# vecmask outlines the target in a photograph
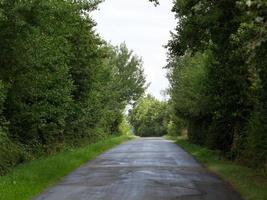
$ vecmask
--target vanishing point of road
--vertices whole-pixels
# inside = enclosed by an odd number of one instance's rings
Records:
[[[84,165],[66,177],[57,185],[47,190],[34,200],[241,200],[240,196],[226,183],[216,176],[205,169],[187,153],[171,141],[166,140],[162,138],[142,138],[130,141],[110,150]]]

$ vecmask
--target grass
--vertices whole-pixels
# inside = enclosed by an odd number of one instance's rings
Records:
[[[82,148],[65,151],[60,153],[53,156],[43,158],[23,164],[17,167],[11,172],[4,176],[0,177],[0,200],[29,200],[34,196],[38,194],[46,188],[56,183],[63,177],[86,162],[93,159],[105,151],[131,138],[130,136],[123,136],[119,137],[113,137],[94,144],[92,144]]]
[[[192,155],[200,162],[210,170],[215,173],[219,175],[222,179],[230,183],[241,195],[245,200],[267,200],[267,177],[264,173],[241,165],[235,162],[227,160],[221,156],[219,152],[217,151],[210,150],[206,148],[191,143],[184,137],[179,137],[177,138],[168,138],[171,139],[175,139],[176,143]]]

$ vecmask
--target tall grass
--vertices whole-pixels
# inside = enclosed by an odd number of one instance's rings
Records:
[[[68,150],[49,157],[44,157],[34,161],[20,165],[8,174],[4,176],[0,177],[0,200],[28,200],[42,191],[46,188],[54,184],[73,170],[80,166],[84,163],[95,158],[100,154],[114,146],[119,144],[131,138],[130,136],[121,136],[119,137],[115,137],[109,138],[97,143],[89,145],[85,147],[77,149]]]
[[[210,150],[201,146],[190,143],[184,135],[183,137],[173,138],[170,139],[175,139],[176,143],[184,149],[202,163],[209,169],[217,174],[223,179],[231,184],[242,196],[246,200],[267,200],[267,177],[266,173],[250,168],[241,165],[236,162],[230,161],[226,159],[221,155],[219,151]]]

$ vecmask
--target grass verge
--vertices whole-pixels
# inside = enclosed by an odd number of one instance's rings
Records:
[[[43,158],[20,165],[11,172],[4,176],[0,177],[0,200],[28,200],[42,191],[46,188],[56,183],[63,177],[86,162],[93,159],[102,153],[111,148],[132,138],[129,136],[122,136],[120,137],[113,137],[94,144],[91,144],[87,146],[82,148],[65,151],[62,152],[53,156]]]
[[[175,140],[177,144],[185,150],[192,155],[200,162],[210,170],[215,173],[219,175],[222,179],[230,183],[242,196],[246,200],[267,200],[267,178],[266,174],[244,166],[242,166],[235,162],[227,160],[222,157],[218,151],[213,151],[201,146],[190,143],[185,137],[181,137],[175,138],[168,137],[168,139]]]

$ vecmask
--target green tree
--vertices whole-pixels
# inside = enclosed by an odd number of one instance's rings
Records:
[[[238,30],[234,37],[235,41],[244,52],[246,62],[249,66],[250,70],[253,75],[253,84],[251,88],[253,92],[253,113],[246,128],[246,133],[247,137],[243,145],[242,157],[245,157],[246,161],[253,166],[260,167],[266,165],[267,159],[267,136],[266,134],[267,128],[266,124],[267,120],[267,69],[266,71],[267,60],[266,56],[267,50],[267,28],[266,24],[267,16],[267,2],[263,0],[257,1],[240,1],[238,5],[243,12],[246,13]]]
[[[237,49],[232,42],[231,35],[236,32],[240,24],[240,12],[236,5],[236,1],[228,0],[214,2],[207,0],[201,1],[177,1],[173,9],[180,20],[177,29],[177,34],[174,35],[168,46],[170,55],[177,56],[181,56],[189,50],[195,52],[207,49],[211,49],[215,61],[208,67],[208,87],[209,105],[212,118],[210,128],[213,133],[213,137],[209,137],[211,146],[215,147],[227,152],[231,149],[234,135],[240,135],[242,128],[246,122],[248,117],[251,104],[249,100],[248,89],[250,85],[249,77],[250,75],[247,67],[241,58],[233,54],[238,54]]]
[[[0,109],[0,138],[1,142],[0,167],[1,172],[21,161],[20,153],[20,147],[25,150],[24,154],[29,158],[36,157],[44,153],[51,153],[59,150],[68,145],[79,145],[97,140],[109,135],[119,133],[119,127],[123,121],[125,108],[129,104],[133,104],[143,93],[145,89],[145,79],[141,59],[128,50],[125,44],[115,47],[107,44],[95,32],[95,23],[88,13],[95,9],[100,1],[42,0],[1,0],[0,5],[0,81]],[[13,158],[11,149],[19,149]]]
[[[134,133],[139,136],[145,137],[158,136],[162,136],[166,134],[167,134],[167,127],[169,120],[169,115],[166,102],[162,102],[149,95],[148,96],[141,99],[140,99],[137,103],[129,113],[129,120],[134,129]]]
[[[125,44],[121,44],[120,46],[116,47],[109,46],[110,51],[110,55],[108,56],[107,65],[106,67],[111,70],[109,74],[109,80],[105,75],[106,87],[102,87],[104,91],[101,93],[106,96],[102,99],[107,99],[102,106],[104,113],[103,115],[109,118],[111,127],[110,128],[111,133],[117,133],[119,126],[123,119],[123,113],[127,105],[134,104],[143,94],[146,88],[146,82],[143,68],[141,59],[135,55],[133,55],[133,52],[128,50]]]
[[[0,45],[3,48],[1,52],[1,76],[8,88],[5,116],[10,123],[9,127],[11,136],[26,144],[39,143],[45,147],[55,141],[62,140],[62,136],[65,124],[65,119],[68,114],[69,107],[71,100],[72,83],[70,79],[68,61],[67,56],[69,47],[66,39],[61,35],[65,32],[59,33],[63,30],[64,24],[62,21],[62,16],[65,12],[63,3],[59,1],[52,2],[36,1],[31,2],[25,1],[5,1],[2,5],[4,12],[4,19],[1,23],[1,37],[3,39]]]
[[[266,99],[265,84],[266,76],[265,72],[266,60],[266,10],[266,2],[262,0],[255,1],[243,0],[228,0],[218,1],[206,0],[196,1],[192,0],[186,1],[179,0],[174,2],[173,10],[179,22],[175,31],[167,46],[169,53],[169,77],[171,81],[171,98],[174,105],[174,112],[176,116],[187,120],[189,125],[189,135],[197,137],[191,138],[194,142],[205,144],[212,148],[220,149],[232,158],[242,159],[250,153],[250,157],[257,155],[261,155],[259,160],[254,163],[259,163],[262,167],[266,161],[266,133],[264,136],[266,120],[265,105]],[[205,77],[199,79],[204,75],[199,76],[193,75],[199,73],[199,63],[191,62],[199,55],[204,53],[209,51],[212,59],[206,61]],[[184,73],[188,74],[190,83],[184,83],[180,81],[184,75]],[[205,81],[205,87],[193,85],[200,80]],[[188,117],[193,113],[195,114],[194,119]],[[183,101],[184,107],[176,105],[182,105]],[[198,105],[198,109],[193,105]],[[187,106],[188,103],[193,107]],[[191,58],[187,58],[189,54]],[[196,98],[200,94],[200,98]]]
[[[212,61],[212,56],[208,50],[207,52],[203,53],[197,53],[193,55],[189,53],[182,57],[169,63],[169,71],[168,76],[170,83],[169,93],[171,97],[171,106],[175,117],[173,121],[180,129],[180,130],[177,130],[177,135],[181,131],[181,125],[186,125],[183,123],[181,124],[182,119],[187,120],[189,127],[189,139],[194,142],[201,144],[205,144],[206,140],[206,134],[207,124],[210,120],[209,105],[208,107],[209,100],[207,97],[208,93],[207,82],[208,67]]]
[[[17,145],[8,138],[7,131],[7,122],[3,116],[4,104],[6,96],[6,89],[4,86],[2,81],[0,81],[0,145],[0,175],[1,175],[7,172],[11,168],[19,163],[23,158],[21,150],[18,145]]]

